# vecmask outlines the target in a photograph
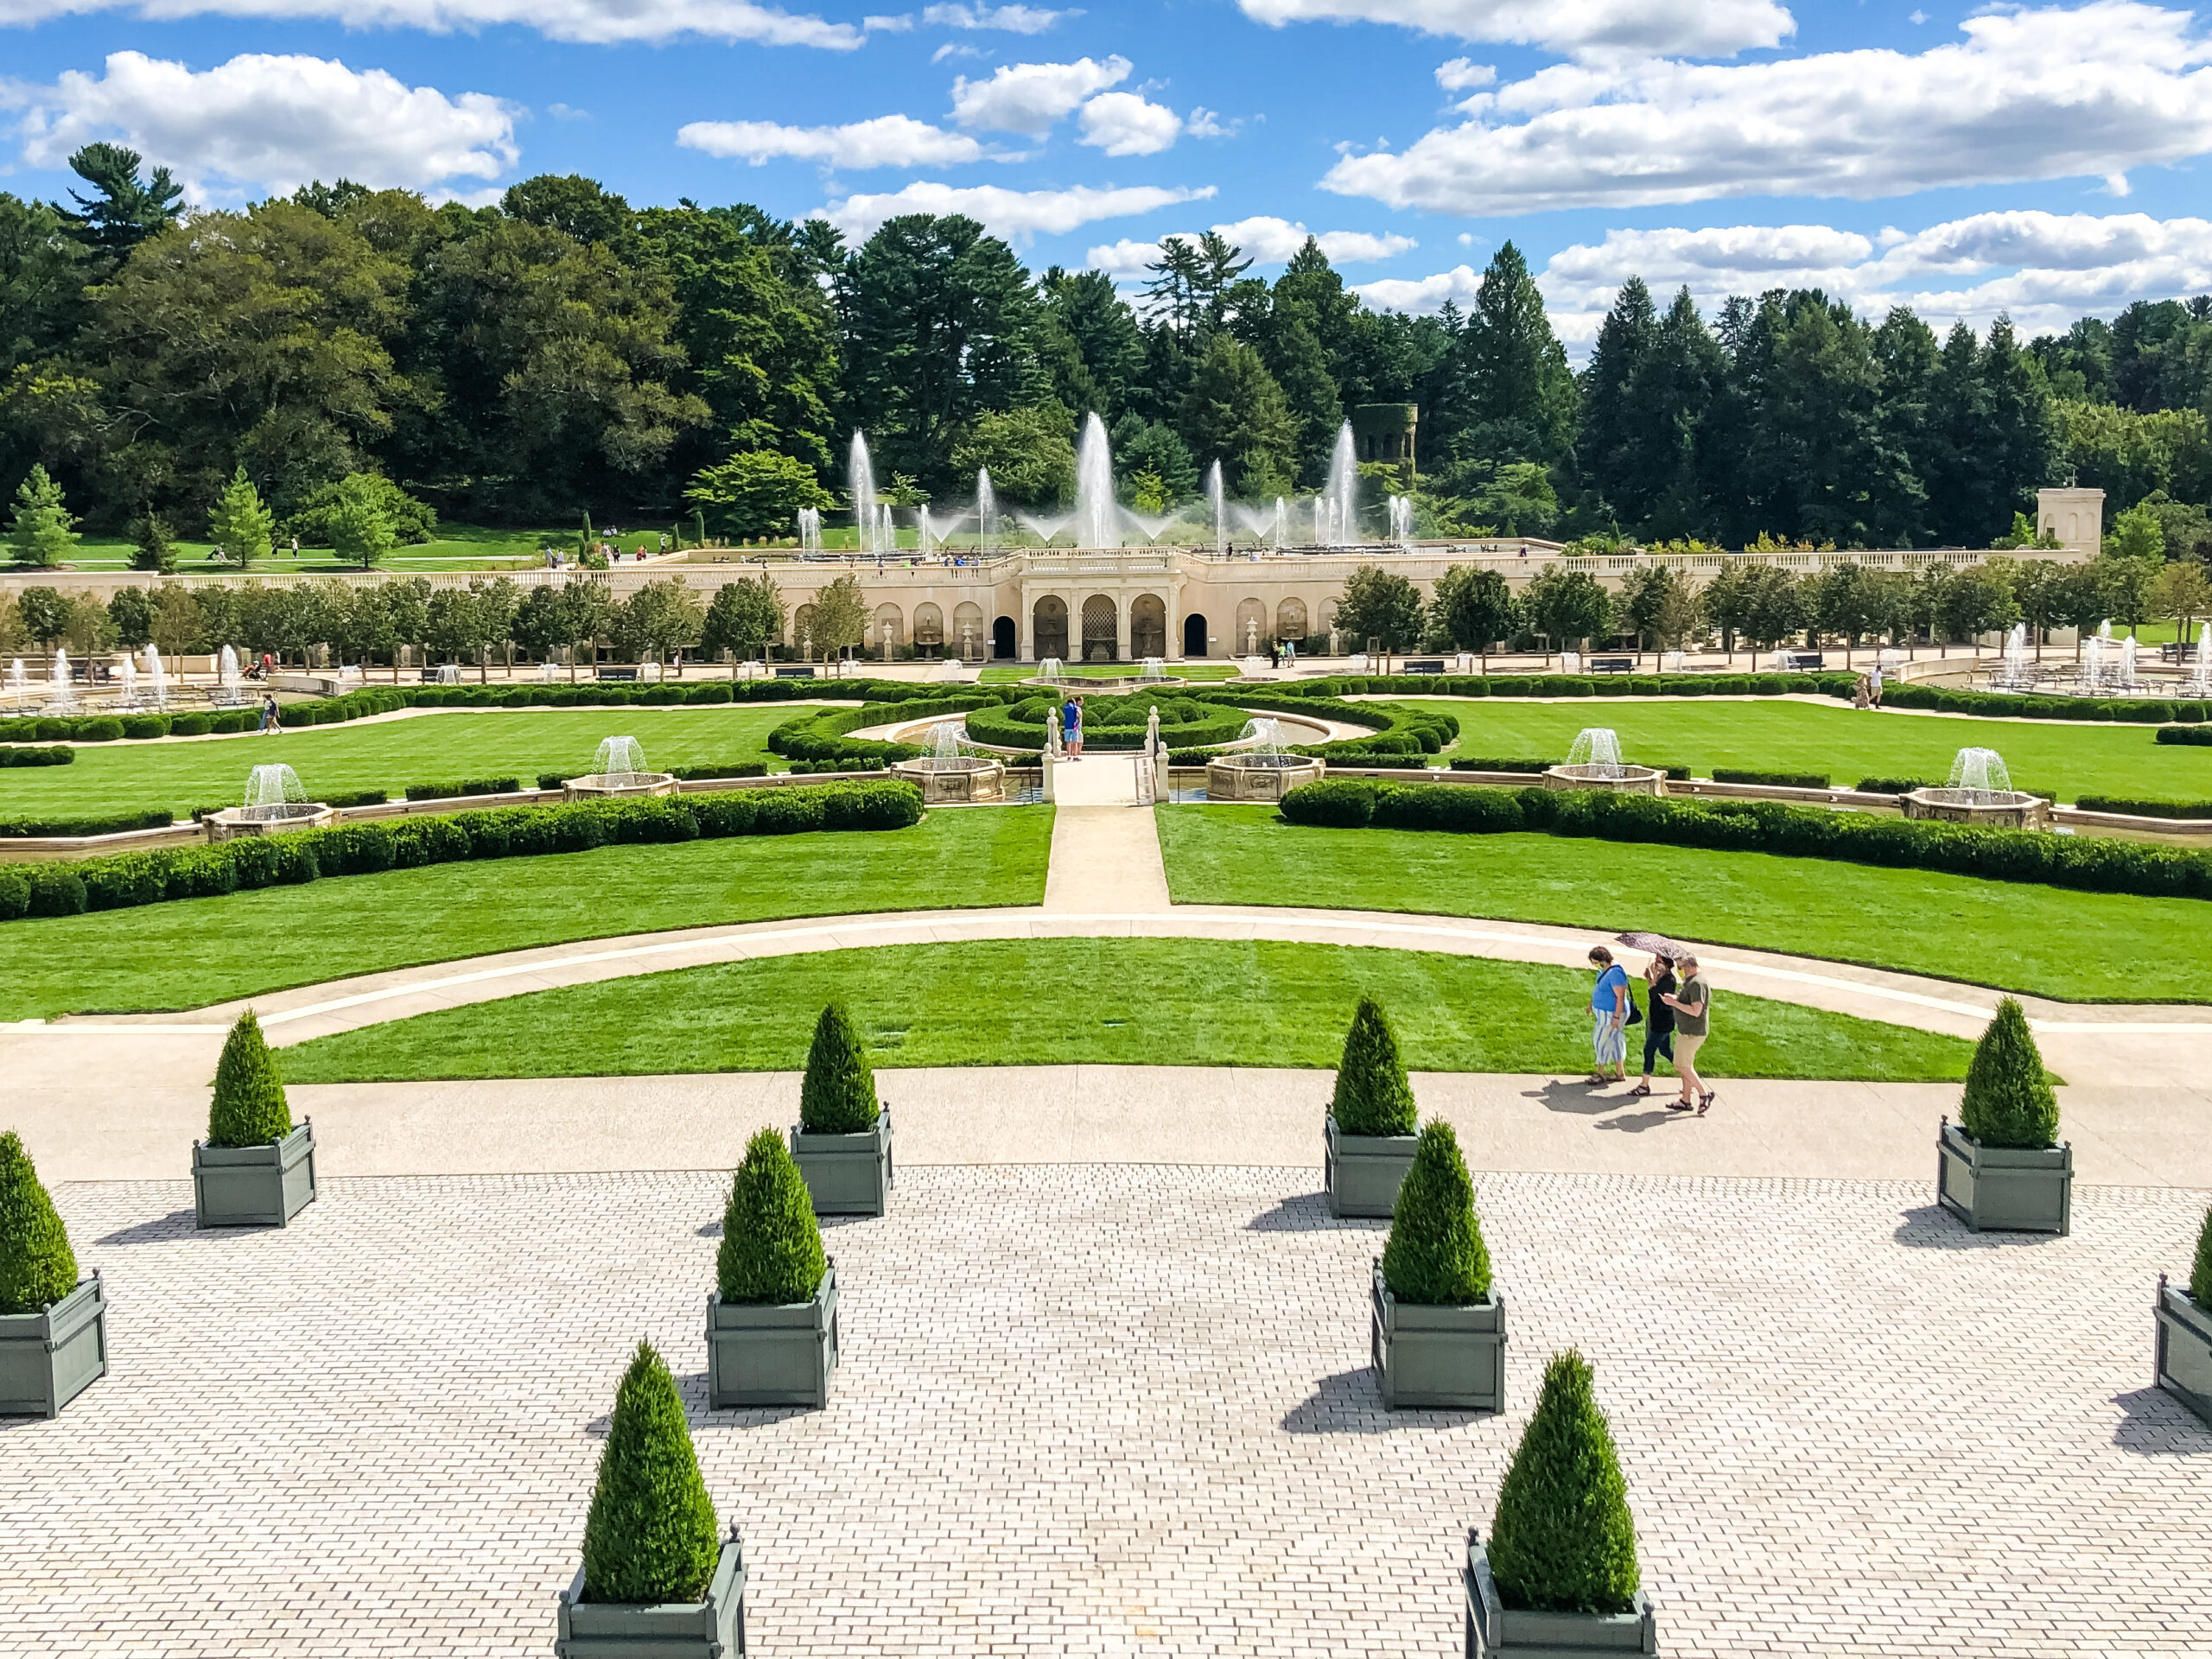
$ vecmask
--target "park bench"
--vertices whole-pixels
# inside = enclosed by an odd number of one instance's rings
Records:
[[[1594,673],[1624,674],[1633,672],[1635,660],[1630,656],[1599,656],[1590,658],[1589,670]]]
[[[1794,652],[1783,653],[1783,661],[1786,671],[1797,672],[1819,671],[1824,668],[1824,656],[1819,652]]]
[[[1441,658],[1431,659],[1409,659],[1403,666],[1402,672],[1406,675],[1443,675],[1446,671],[1446,665]]]
[[[815,677],[815,670],[810,666],[779,666],[774,668],[774,677],[778,679],[803,679]]]
[[[639,678],[639,670],[635,667],[601,667],[596,670],[596,678],[601,681],[610,682],[636,682]]]

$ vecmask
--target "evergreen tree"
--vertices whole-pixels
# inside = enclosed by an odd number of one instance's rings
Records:
[[[2212,1208],[2209,1208],[2199,1235],[2189,1287],[2189,1293],[2202,1308],[2212,1311]]]
[[[178,563],[171,530],[166,519],[149,507],[130,523],[130,534],[134,548],[132,564],[134,569],[165,574],[173,574]]]
[[[1345,1135],[1379,1137],[1412,1135],[1417,1125],[1417,1109],[1393,1031],[1379,1002],[1370,995],[1360,998],[1346,1035],[1330,1109],[1340,1131]]]
[[[1615,1445],[1605,1417],[1594,1402],[1592,1369],[1572,1349],[1548,1362],[1538,1403],[1501,1484],[1486,1554],[1500,1599],[1509,1608],[1614,1616],[1631,1610],[1640,1580],[1634,1529]]]
[[[1726,372],[1723,356],[1685,286],[1657,322],[1652,346],[1631,378],[1626,397],[1629,420],[1621,462],[1634,518],[1624,505],[1621,516],[1637,524],[1645,535],[1681,537],[1705,530],[1708,516],[1700,486],[1699,443],[1717,386]]]
[[[1576,453],[1582,476],[1629,523],[1639,522],[1649,505],[1643,500],[1631,454],[1640,436],[1630,401],[1631,387],[1656,347],[1659,325],[1649,292],[1641,277],[1632,276],[1623,284],[1598,332],[1588,365],[1581,378],[1581,418]]]
[[[1994,1147],[2045,1148],[2056,1144],[2059,1109],[2023,1008],[2015,998],[2002,998],[1992,1022],[1980,1039],[1969,1067],[1960,1108],[1960,1123],[1965,1133],[1983,1145]]]
[[[817,1295],[828,1266],[808,1189],[781,1134],[765,1128],[750,1137],[743,1161],[734,1175],[717,1258],[717,1291],[726,1303],[787,1305],[806,1302]]]
[[[1940,353],[1933,331],[1908,306],[1893,307],[1872,336],[1872,350],[1881,383],[1880,443],[1902,463],[1890,479],[1891,487],[1870,503],[1870,530],[1874,545],[1897,547],[1922,546],[1931,539],[1928,479],[1938,456],[1935,402]]]
[[[369,475],[353,474],[342,481],[328,514],[329,531],[334,552],[340,560],[360,564],[365,569],[373,567],[396,543],[394,531],[379,492]]]
[[[1298,429],[1281,389],[1252,348],[1224,334],[1216,336],[1193,372],[1179,413],[1179,431],[1194,457],[1222,461],[1228,493],[1243,499],[1262,499],[1289,491],[1294,469]]]
[[[1336,384],[1317,334],[1303,316],[1294,312],[1273,328],[1268,367],[1282,391],[1285,401],[1297,430],[1296,476],[1300,484],[1318,487],[1326,482],[1337,435],[1344,417]]]
[[[183,191],[166,167],[156,167],[149,179],[142,181],[137,173],[143,158],[136,151],[104,141],[81,147],[68,158],[71,170],[93,188],[92,196],[71,192],[79,211],[65,215],[73,235],[100,261],[103,274],[118,266],[140,243],[180,221]]]
[[[234,563],[244,566],[270,556],[272,543],[273,516],[265,507],[241,462],[209,515],[209,539]]]
[[[207,1141],[219,1147],[240,1147],[279,1142],[294,1128],[277,1063],[266,1044],[252,1009],[239,1015],[225,1043],[213,1082]]]
[[[1471,429],[1462,438],[1463,453],[1496,459],[1554,461],[1566,454],[1575,424],[1577,394],[1574,382],[1526,261],[1514,244],[1508,240],[1487,266],[1459,345],[1468,380]]]
[[[77,1263],[63,1225],[17,1134],[10,1131],[0,1135],[0,1315],[34,1314],[63,1300],[75,1288],[79,1277]]]
[[[67,511],[61,489],[41,464],[35,463],[16,493],[10,542],[17,563],[40,568],[51,568],[61,563],[77,543],[76,520]]]
[[[664,1360],[649,1344],[641,1342],[619,1389],[587,1520],[583,1548],[584,1598],[587,1601],[625,1605],[690,1604],[703,1599],[720,1556],[719,1522],[700,1472],[683,1403]]]
[[[1097,411],[1111,424],[1133,413],[1151,413],[1150,392],[1143,384],[1146,357],[1142,332],[1135,312],[1121,296],[1107,272],[1092,270],[1071,274],[1055,267],[1046,272],[1040,283],[1046,342],[1044,348],[1059,400],[1072,411]]]
[[[874,1077],[861,1039],[844,1003],[834,1001],[823,1008],[810,1047],[802,1086],[800,1120],[802,1128],[810,1133],[842,1135],[863,1133],[874,1128],[880,1113]]]
[[[1381,1267],[1387,1288],[1398,1301],[1430,1306],[1463,1306],[1481,1301],[1491,1289],[1491,1265],[1473,1205],[1473,1186],[1452,1128],[1440,1119],[1422,1127],[1412,1162],[1400,1186]]]

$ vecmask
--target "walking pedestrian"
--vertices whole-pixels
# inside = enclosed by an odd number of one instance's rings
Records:
[[[1870,699],[1872,707],[1878,709],[1881,706],[1884,686],[1884,674],[1878,658],[1869,677]]]
[[[1679,983],[1667,958],[1654,953],[1643,970],[1648,987],[1646,1001],[1649,1014],[1645,1026],[1640,1083],[1630,1092],[1631,1096],[1649,1097],[1656,1056],[1662,1055],[1671,1062],[1675,1059],[1674,1039],[1676,1021],[1675,1012],[1665,1001],[1666,996],[1676,990]]]
[[[282,733],[281,716],[278,704],[272,693],[265,696],[262,713],[260,734]]]
[[[1592,1021],[1594,1067],[1587,1080],[1593,1087],[1625,1079],[1625,1027],[1631,1005],[1627,971],[1616,963],[1609,949],[1602,944],[1592,947],[1587,958],[1599,975],[1589,1003]],[[1608,1065],[1614,1069],[1611,1077],[1606,1074]]]
[[[1669,1103],[1669,1110],[1695,1111],[1696,1116],[1704,1116],[1716,1096],[1695,1068],[1695,1056],[1710,1032],[1711,994],[1695,957],[1684,955],[1676,964],[1680,983],[1676,991],[1663,999],[1674,1013],[1676,1043],[1675,1064],[1681,1081],[1681,1096],[1677,1102]]]

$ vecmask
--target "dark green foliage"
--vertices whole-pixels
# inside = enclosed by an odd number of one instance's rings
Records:
[[[175,821],[168,810],[156,809],[79,817],[0,820],[0,837],[18,838],[91,836],[166,827]]]
[[[1386,1287],[1398,1300],[1416,1304],[1461,1306],[1483,1300],[1491,1288],[1491,1267],[1473,1205],[1473,1186],[1451,1126],[1433,1119],[1421,1129],[1414,1160],[1401,1185],[1382,1264]]]
[[[1715,767],[1712,774],[1713,781],[1799,788],[1826,789],[1832,785],[1828,774],[1802,773]]]
[[[1960,1107],[1961,1127],[1976,1141],[1993,1147],[2044,1148],[2055,1145],[2059,1109],[2023,1008],[2015,998],[2005,997],[1979,1042],[1969,1068]]]
[[[209,1123],[209,1144],[223,1147],[238,1147],[275,1143],[290,1133],[293,1127],[278,1068],[264,1040],[255,1014],[250,1008],[239,1016],[225,1044],[214,1080]]]
[[[638,1605],[693,1603],[703,1599],[720,1554],[719,1522],[700,1472],[682,1401],[664,1362],[651,1344],[641,1342],[619,1389],[588,1514],[582,1548],[586,1601]]]
[[[845,1135],[866,1132],[876,1123],[880,1110],[874,1076],[853,1019],[842,1001],[832,1001],[821,1011],[810,1048],[802,1087],[800,1121],[802,1128],[810,1133]]]
[[[1376,808],[1375,786],[1357,780],[1325,779],[1296,788],[1287,796],[1280,810],[1290,822],[1340,828],[1363,828],[1372,821]],[[1290,797],[1297,798],[1294,810]]]
[[[2177,802],[2087,794],[2078,796],[2073,804],[2079,810],[2171,819],[2212,819],[2212,801]]]
[[[48,747],[13,747],[0,748],[0,767],[38,767],[73,764],[74,758],[74,750],[64,745]]]
[[[1529,758],[1456,757],[1450,763],[1450,769],[1456,771],[1499,772],[1528,774],[1540,774],[1559,762],[1555,760]]]
[[[1639,1583],[1635,1534],[1615,1446],[1605,1419],[1594,1402],[1592,1369],[1577,1351],[1555,1356],[1547,1366],[1541,1397],[1501,1485],[1487,1553],[1501,1601],[1516,1609],[1609,1615],[1630,1611]]]
[[[2167,726],[2160,728],[2155,734],[2155,741],[2161,745],[2212,746],[2212,726]]]
[[[406,785],[404,798],[410,801],[432,800],[519,791],[521,786],[518,778],[503,778],[461,780],[457,782],[416,784]]]
[[[2189,1287],[2190,1294],[2202,1307],[2212,1310],[2212,1209],[2208,1209],[2199,1236]]]
[[[64,1299],[78,1284],[78,1266],[61,1222],[16,1133],[0,1134],[0,1315],[35,1313]]]
[[[1923,780],[1913,779],[1870,777],[1860,779],[1854,787],[1859,792],[1893,795],[1901,795],[1926,786]]]
[[[1363,996],[1355,1010],[1338,1071],[1331,1110],[1342,1134],[1365,1136],[1412,1135],[1418,1122],[1416,1104],[1401,1058],[1397,1040],[1378,1001]]]
[[[717,1256],[717,1289],[724,1302],[782,1305],[807,1302],[817,1293],[828,1265],[808,1189],[780,1134],[765,1128],[750,1137],[743,1161],[735,1173],[723,1221],[723,1234]]]

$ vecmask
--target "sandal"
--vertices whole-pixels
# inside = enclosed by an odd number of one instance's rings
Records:
[[[1626,1097],[1649,1097],[1653,1092],[1648,1084],[1641,1084],[1629,1090]]]
[[[1598,1087],[1606,1086],[1614,1080],[1594,1071],[1586,1077],[1586,1085]]]
[[[1681,1112],[1688,1112],[1694,1109],[1692,1103],[1688,1100],[1680,1099],[1667,1103],[1667,1110]]]
[[[1707,1090],[1702,1094],[1696,1109],[1696,1115],[1701,1116],[1705,1115],[1707,1109],[1717,1096],[1717,1091]]]

